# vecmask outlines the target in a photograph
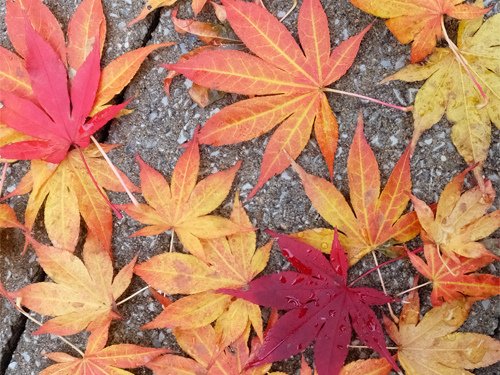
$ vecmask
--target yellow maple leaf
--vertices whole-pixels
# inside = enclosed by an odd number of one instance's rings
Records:
[[[458,300],[433,308],[420,320],[420,305],[418,293],[415,289],[410,295],[407,302],[403,307],[399,320],[399,328],[389,318],[383,317],[386,329],[392,339],[398,346],[398,359],[408,375],[473,375],[468,370],[488,366],[500,360],[500,342],[486,335],[474,333],[455,332],[466,320],[473,302],[469,299]]]
[[[398,80],[409,82],[426,80],[416,95],[413,115],[414,123],[413,145],[415,145],[421,134],[439,121],[446,112],[448,120],[454,124],[452,128],[452,140],[458,151],[468,164],[483,163],[486,159],[491,140],[491,122],[500,128],[500,52],[500,13],[489,18],[485,22],[481,19],[461,21],[458,32],[458,48],[477,84],[475,84],[449,48],[439,48],[432,54],[424,65],[414,64],[406,67],[388,77],[383,81]],[[476,178],[481,178],[481,168],[475,170]],[[478,89],[478,85],[485,91],[482,95]],[[486,106],[483,96],[487,97]]]
[[[259,306],[241,299],[233,299],[230,295],[216,293],[218,288],[238,288],[246,285],[266,267],[271,247],[271,242],[256,250],[256,234],[251,230],[216,239],[203,241],[204,258],[200,259],[192,255],[176,253],[166,253],[158,255],[135,267],[135,273],[151,286],[169,294],[189,294],[167,306],[157,318],[144,327],[149,328],[178,327],[184,329],[191,329],[201,327],[216,321],[215,328],[219,342],[224,347],[235,341],[244,331],[249,323],[253,325],[259,337],[262,338],[262,320]],[[250,227],[250,221],[236,195],[231,220],[242,227]]]

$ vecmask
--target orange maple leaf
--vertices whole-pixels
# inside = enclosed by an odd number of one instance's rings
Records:
[[[496,194],[491,182],[485,179],[483,187],[477,186],[462,193],[465,176],[475,167],[469,167],[451,180],[445,187],[441,194],[435,214],[423,201],[413,196],[412,200],[422,228],[421,238],[427,246],[436,246],[440,252],[457,261],[457,255],[470,258],[477,258],[491,255],[485,246],[477,241],[493,233],[500,226],[500,210],[487,213],[493,204]]]
[[[263,157],[259,179],[249,196],[253,196],[269,179],[285,170],[290,164],[290,158],[296,159],[307,144],[314,125],[315,135],[331,175],[333,175],[333,164],[338,138],[338,125],[325,94],[326,87],[336,81],[346,73],[356,57],[361,41],[371,26],[366,27],[361,33],[344,41],[330,53],[330,36],[327,17],[319,0],[305,0],[299,12],[298,31],[302,49],[287,29],[265,9],[255,4],[231,0],[223,0],[229,22],[236,34],[255,55],[233,50],[204,51],[186,60],[166,66],[198,84],[219,90],[257,97],[238,102],[225,108],[209,119],[200,132],[200,143],[218,145],[232,144],[250,140],[270,131],[277,125],[281,123],[270,139]]]
[[[145,365],[152,360],[161,355],[169,351],[166,349],[150,348],[129,344],[119,344],[106,347],[106,343],[108,339],[108,329],[100,329],[93,334],[89,339],[86,349],[81,358],[74,357],[62,352],[47,353],[46,357],[58,363],[50,366],[40,372],[40,375],[130,375],[134,374],[122,369],[126,368],[137,368]]]
[[[424,253],[427,263],[415,254],[408,252],[409,259],[417,270],[425,277],[431,281],[433,285],[433,290],[431,296],[431,301],[434,306],[439,306],[444,302],[448,302],[468,296],[474,297],[478,299],[485,299],[497,295],[500,291],[500,278],[490,274],[471,273],[484,267],[498,259],[496,256],[487,254],[479,258],[469,258],[459,257],[457,263],[451,259],[444,259],[438,253],[438,249],[434,246],[424,245]]]
[[[19,222],[15,213],[13,209],[8,205],[4,204],[0,204],[0,228],[17,228],[23,230],[26,228],[20,223]]]
[[[41,314],[55,317],[47,321],[35,332],[36,334],[51,333],[59,335],[70,335],[85,330],[92,331],[109,327],[111,320],[121,318],[116,311],[115,301],[126,289],[130,283],[136,258],[129,263],[113,278],[113,268],[110,256],[103,249],[95,237],[89,235],[83,250],[83,262],[77,257],[68,251],[35,243],[33,243],[40,265],[53,282],[41,282],[28,285],[15,293],[16,298],[27,308]]]
[[[352,146],[349,153],[347,170],[352,210],[340,191],[330,182],[307,173],[298,165],[294,163],[294,169],[298,172],[306,192],[314,207],[329,224],[343,232],[340,239],[348,254],[351,265],[368,253],[392,239],[401,242],[405,242],[416,236],[420,229],[417,218],[414,212],[402,214],[409,202],[409,196],[411,189],[410,166],[410,148],[406,150],[396,164],[384,188],[380,193],[380,172],[375,156],[363,133],[363,122],[360,115]],[[319,229],[313,229],[295,234],[301,240],[315,246],[325,252],[331,248],[331,242],[333,238],[333,230]]]
[[[142,192],[147,204],[134,205],[128,204],[121,206],[128,215],[147,226],[133,234],[133,236],[151,236],[170,230],[174,230],[183,245],[192,253],[202,259],[204,252],[200,239],[211,239],[235,233],[242,228],[229,220],[218,216],[209,214],[221,204],[228,194],[236,174],[240,166],[240,162],[228,169],[209,176],[205,179],[197,183],[200,158],[196,129],[194,137],[186,146],[184,153],[179,159],[174,169],[170,185],[161,174],[149,166],[138,157],[137,159],[141,169],[140,176]]]
[[[343,367],[338,375],[389,375],[392,369],[392,368],[388,361],[384,358],[375,359],[359,360],[351,362]],[[318,375],[316,371],[313,371],[309,366],[302,355],[301,364],[300,375]]]
[[[245,366],[251,356],[250,351],[247,345],[250,329],[248,327],[235,343],[225,349],[220,348],[214,328],[210,325],[191,330],[174,329],[174,334],[180,347],[188,354],[192,357],[192,359],[172,354],[166,354],[150,362],[145,366],[154,371],[154,375],[166,375],[186,373],[186,374],[207,375],[220,375],[224,374],[239,375],[284,375],[286,374],[275,372],[268,373],[272,364],[267,364],[254,368],[246,369]],[[252,347],[252,352],[254,352],[258,344],[254,339]]]
[[[150,329],[154,328],[177,327],[184,329],[198,328],[216,321],[215,328],[219,344],[224,347],[234,342],[245,330],[248,324],[252,324],[259,337],[263,339],[261,312],[259,306],[242,299],[234,299],[230,296],[215,291],[222,287],[242,288],[264,269],[267,263],[272,244],[271,242],[256,250],[256,235],[254,231],[247,231],[228,236],[202,242],[204,254],[202,259],[187,254],[165,253],[154,257],[135,267],[135,273],[154,288],[169,294],[190,294],[168,305],[158,317],[143,327]],[[251,223],[236,194],[231,221],[242,228],[251,228]]]
[[[386,24],[389,29],[400,42],[406,44],[413,41],[411,53],[411,62],[416,63],[421,61],[427,57],[434,49],[437,41],[443,37],[444,17],[446,15],[460,20],[467,19],[472,19],[480,17],[486,13],[492,8],[484,9],[475,5],[463,4],[464,0],[408,0],[404,1],[396,0],[350,0],[352,4],[364,11],[379,17],[387,19]]]

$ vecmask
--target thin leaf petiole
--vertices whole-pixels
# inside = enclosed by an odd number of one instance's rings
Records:
[[[140,205],[129,189],[126,185],[118,170],[117,169],[109,158],[104,150],[94,136],[90,136],[91,139],[106,161],[117,178],[127,194],[132,202],[135,206],[136,206]]]
[[[17,310],[24,316],[31,321],[39,326],[42,326],[43,324],[32,316],[22,308],[21,303],[21,298],[17,297],[15,305]],[[82,357],[84,357],[84,353],[77,347],[69,341],[63,337],[58,335],[53,335],[58,338],[73,349],[74,350]]]
[[[149,286],[147,286],[135,292],[131,295],[116,303],[116,306],[118,306],[130,300],[146,290],[150,289],[149,288]]]
[[[291,7],[286,13],[283,17],[281,17],[279,21],[282,22],[288,17],[297,6],[298,2],[297,0],[292,0],[292,2],[293,2]]]
[[[406,290],[397,294],[397,296],[399,296],[405,294],[414,290],[416,290],[426,286],[433,283],[431,282],[433,281],[428,281],[428,282],[421,284]]]
[[[9,165],[6,161],[3,166],[2,171],[0,177],[0,198],[2,195],[3,187],[5,182],[7,170],[8,170],[8,165]]]
[[[349,92],[330,88],[326,87],[328,88],[323,88],[323,91],[354,97],[376,103],[387,107],[405,112],[410,112],[413,110],[413,106],[404,107],[381,101],[380,100],[363,95]]]
[[[379,265],[377,257],[374,251],[372,253],[376,267],[377,267],[377,271],[380,281],[384,294],[388,295],[387,294],[387,291],[385,285]],[[400,321],[399,320],[392,310],[392,307],[390,303],[387,303],[388,309],[392,319],[396,322]]]
[[[171,236],[170,243],[169,252],[172,252],[173,251],[174,241],[175,233],[173,229],[171,231]]]
[[[457,61],[464,69],[468,76],[471,80],[481,96],[483,100],[483,103],[478,104],[478,110],[484,107],[488,104],[489,100],[487,95],[480,84],[477,80],[469,64],[460,52],[456,44],[449,38],[444,22],[444,15],[441,18],[441,28],[445,39],[450,49],[454,55]]]

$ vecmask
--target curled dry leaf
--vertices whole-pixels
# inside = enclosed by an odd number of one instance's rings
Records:
[[[137,17],[130,21],[128,25],[131,26],[140,21],[144,19],[147,15],[156,10],[162,7],[167,7],[175,4],[178,0],[148,0],[146,5]],[[191,6],[194,13],[196,16],[202,10],[207,1],[208,0],[192,0],[192,4]]]
[[[227,219],[214,215],[210,215],[223,201],[227,197],[236,174],[240,166],[240,163],[224,171],[216,173],[197,183],[200,158],[197,134],[197,129],[193,139],[187,144],[184,152],[177,162],[172,175],[170,185],[161,174],[149,166],[139,158],[137,159],[141,169],[140,176],[142,192],[147,204],[134,205],[130,204],[121,206],[125,212],[136,220],[147,226],[133,234],[133,236],[152,236],[170,230],[175,231],[185,248],[200,259],[204,259],[204,250],[200,239],[212,239],[229,235],[241,230],[240,226]]]
[[[219,346],[225,347],[241,336],[249,324],[253,325],[258,336],[263,339],[261,313],[259,306],[241,299],[233,299],[229,296],[217,293],[216,290],[222,287],[243,287],[265,268],[271,247],[271,242],[256,250],[256,235],[254,231],[249,230],[225,237],[202,241],[204,258],[200,259],[192,255],[173,253],[163,253],[135,267],[135,273],[151,286],[169,294],[189,294],[189,296],[181,298],[165,307],[162,313],[153,321],[147,324],[144,328],[171,328],[194,329],[215,322],[215,330]],[[252,228],[249,219],[236,194],[231,221],[242,228]]]
[[[483,187],[476,186],[462,193],[465,177],[472,168],[468,168],[453,178],[445,187],[441,194],[435,214],[422,200],[412,196],[412,201],[422,228],[421,236],[426,246],[433,247],[447,256],[457,261],[457,255],[469,258],[489,257],[491,254],[482,243],[476,241],[488,236],[500,227],[500,210],[487,213],[492,206],[495,198],[495,191],[490,180],[484,180]]]
[[[343,245],[347,249],[350,264],[356,263],[365,255],[392,239],[399,242],[404,242],[408,241],[417,235],[420,229],[417,218],[414,212],[402,215],[410,200],[409,196],[411,189],[410,164],[410,150],[407,149],[396,164],[388,180],[384,189],[380,192],[380,172],[375,156],[363,133],[363,122],[360,116],[352,145],[349,152],[347,169],[351,202],[351,207],[347,202],[339,190],[330,182],[318,177],[308,174],[298,165],[294,163],[293,166],[301,178],[305,191],[313,206],[326,221],[345,234],[340,237]],[[296,237],[326,252],[330,249],[334,231],[326,229],[314,229],[295,234]]]
[[[248,366],[256,366],[282,360],[305,350],[310,343],[314,340],[314,362],[319,375],[339,374],[347,355],[353,329],[364,343],[375,350],[389,362],[395,370],[400,371],[386,347],[382,328],[371,306],[384,304],[394,300],[376,289],[362,287],[358,288],[347,286],[347,275],[348,267],[347,258],[337,238],[333,242],[329,262],[319,250],[291,237],[269,232],[278,242],[283,254],[298,271],[285,271],[261,277],[251,282],[246,286],[237,290],[225,288],[219,291],[265,306],[287,311],[268,332],[261,347],[251,358]]]
[[[461,64],[459,64],[451,50],[447,48],[438,48],[423,65],[417,64],[408,66],[388,77],[383,81],[400,80],[408,82],[425,81],[416,96],[413,114],[414,126],[413,145],[415,145],[421,134],[439,121],[446,112],[447,119],[453,124],[451,135],[452,140],[458,151],[468,164],[482,163],[486,160],[491,140],[491,123],[500,128],[500,44],[500,13],[484,21],[480,19],[460,22],[458,33],[458,48],[474,77],[484,92],[484,98]],[[477,180],[481,179],[481,167],[475,171]]]
[[[480,17],[490,10],[470,4],[464,4],[464,0],[407,0],[403,1],[397,0],[350,0],[352,4],[364,11],[379,17],[389,19],[385,22],[389,29],[400,42],[406,44],[412,42],[411,59],[412,64],[422,61],[434,50],[437,41],[443,37],[441,22],[442,22],[444,15],[458,19],[472,19]]]
[[[290,164],[290,158],[296,159],[305,147],[314,128],[316,138],[331,175],[338,136],[337,122],[323,89],[342,77],[353,63],[364,35],[369,31],[370,25],[356,35],[344,41],[330,53],[330,35],[327,18],[319,0],[305,0],[298,15],[298,32],[302,50],[287,29],[263,7],[252,3],[230,0],[223,0],[229,22],[235,33],[253,54],[232,50],[204,51],[190,58],[167,67],[185,76],[197,84],[223,91],[256,97],[238,102],[223,109],[208,120],[200,133],[200,143],[220,146],[248,141],[268,132],[280,124],[271,137],[263,157],[259,179],[249,196],[253,196],[269,179],[285,170]]]
[[[466,320],[472,305],[472,300],[461,299],[446,303],[432,309],[421,319],[418,293],[415,289],[409,296],[407,303],[403,304],[403,308],[399,318],[399,326],[395,325],[389,318],[384,317],[385,326],[391,338],[398,346],[398,359],[407,375],[473,375],[469,370],[491,365],[500,360],[500,342],[486,335],[473,333],[455,332]]]
[[[94,236],[88,236],[83,251],[83,261],[68,251],[35,243],[33,243],[40,265],[53,282],[41,282],[31,284],[14,293],[25,307],[40,314],[54,317],[46,322],[37,330],[35,334],[51,333],[59,335],[70,335],[86,330],[99,337],[103,330],[107,331],[111,320],[121,318],[116,309],[115,301],[127,288],[131,280],[136,259],[134,259],[127,265],[113,278],[113,268],[110,256],[102,247]]]

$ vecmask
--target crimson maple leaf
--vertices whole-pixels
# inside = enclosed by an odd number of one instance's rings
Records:
[[[270,235],[276,238],[283,254],[299,272],[286,271],[264,276],[251,282],[246,286],[238,290],[230,289],[222,289],[218,291],[262,305],[288,311],[270,330],[260,348],[250,361],[248,366],[255,366],[284,359],[302,351],[315,339],[314,361],[319,375],[327,375],[338,374],[345,362],[353,328],[360,339],[389,361],[394,369],[400,370],[386,347],[382,327],[370,306],[388,303],[392,298],[375,289],[363,287],[354,288],[347,285],[347,274],[348,266],[347,259],[336,234],[332,245],[330,263],[319,250],[291,237],[268,231]]]
[[[85,148],[89,145],[91,136],[115,116],[126,106],[127,102],[105,108],[86,121],[92,111],[101,75],[100,64],[100,45],[97,41],[69,84],[67,70],[59,55],[43,37],[34,30],[30,22],[25,18],[26,67],[30,80],[35,100],[31,100],[0,89],[0,101],[2,105],[0,112],[0,121],[11,128],[34,138],[9,144],[0,148],[0,158],[29,160],[38,159],[57,164],[64,160],[71,147]]]

